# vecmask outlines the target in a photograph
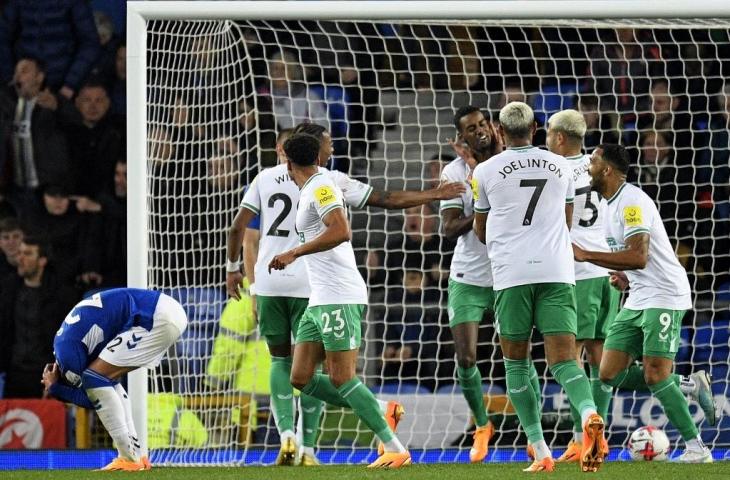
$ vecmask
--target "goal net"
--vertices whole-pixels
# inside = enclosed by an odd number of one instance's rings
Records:
[[[426,189],[436,186],[442,169],[454,155],[446,140],[454,137],[453,115],[460,106],[475,104],[494,119],[501,106],[515,99],[531,104],[540,127],[533,143],[544,147],[546,118],[561,109],[576,108],[587,120],[586,152],[603,142],[622,142],[633,156],[630,178],[656,201],[669,235],[693,287],[694,308],[684,317],[676,371],[684,375],[704,368],[714,376],[713,391],[722,412],[729,416],[730,302],[729,178],[730,88],[730,24],[727,19],[533,20],[316,20],[317,15],[290,20],[245,20],[234,6],[228,19],[200,20],[211,16],[176,10],[165,20],[163,1],[153,19],[143,22],[143,69],[132,70],[144,79],[144,93],[131,100],[130,123],[136,107],[143,110],[144,126],[130,131],[130,163],[145,159],[136,181],[147,197],[130,219],[147,249],[129,252],[134,263],[148,267],[135,280],[168,293],[184,304],[190,326],[163,364],[149,376],[146,404],[148,437],[154,462],[174,464],[266,464],[274,460],[280,443],[269,407],[267,352],[244,308],[225,311],[225,236],[247,185],[260,170],[277,162],[274,147],[277,132],[303,121],[321,123],[331,131],[336,149],[331,164],[379,190]],[[466,460],[473,424],[455,375],[454,347],[445,307],[448,271],[454,245],[441,234],[438,205],[427,205],[401,212],[370,208],[350,211],[356,257],[369,287],[370,303],[365,321],[359,373],[380,398],[401,400],[407,411],[397,436],[415,453],[414,462]],[[505,371],[490,315],[480,326],[477,360],[492,421],[497,426],[492,461],[525,460],[526,439],[506,398]],[[358,463],[373,457],[374,438],[349,411],[326,408],[317,445],[321,461]],[[641,425],[660,425],[676,443],[678,437],[655,400],[644,394],[617,392],[613,399],[608,429],[613,458],[620,457],[628,434]],[[568,400],[546,369],[542,339],[535,335],[531,350],[542,384],[543,425],[548,443],[559,453],[572,437]],[[730,419],[710,428],[693,402],[690,408],[708,445],[720,452],[730,447]]]

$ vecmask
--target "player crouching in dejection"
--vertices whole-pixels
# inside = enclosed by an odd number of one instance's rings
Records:
[[[149,470],[151,465],[138,439],[132,416],[131,404],[126,391],[119,382],[122,375],[141,367],[153,368],[158,365],[167,350],[180,336],[187,326],[186,314],[181,305],[170,297],[159,292],[140,289],[123,288],[104,291],[79,302],[65,318],[55,337],[54,346],[55,363],[46,366],[42,379],[48,393],[57,398],[96,411],[102,423],[111,436],[118,451],[118,457],[100,470],[117,471]]]

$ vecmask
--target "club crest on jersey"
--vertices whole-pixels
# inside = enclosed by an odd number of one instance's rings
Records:
[[[317,188],[315,192],[315,197],[320,207],[323,207],[333,203],[337,200],[332,189],[328,186],[323,186]]]
[[[639,226],[643,224],[642,217],[642,212],[640,206],[628,206],[623,209],[623,215],[626,226]]]

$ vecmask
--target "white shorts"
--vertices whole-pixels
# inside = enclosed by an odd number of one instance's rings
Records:
[[[158,365],[170,346],[174,344],[184,331],[187,325],[186,313],[181,305],[171,297],[161,293],[153,317],[153,328],[149,331],[139,325],[121,333],[107,344],[98,357],[111,365],[122,367],[141,367],[154,368]]]

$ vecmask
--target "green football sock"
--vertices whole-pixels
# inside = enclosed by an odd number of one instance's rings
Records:
[[[324,402],[312,396],[302,393],[300,396],[300,414],[302,417],[302,442],[305,447],[314,447],[317,439],[319,428],[321,415],[324,404]]]
[[[650,391],[650,386],[645,382],[644,371],[641,366],[634,364],[621,372],[608,382],[606,384],[622,390],[639,391],[646,392]],[[670,374],[669,377],[675,385],[680,386],[682,378],[679,374]]]
[[[477,427],[481,427],[486,425],[488,421],[486,410],[484,403],[482,388],[482,380],[480,372],[476,365],[466,369],[459,367],[457,369],[459,383],[461,386],[463,394],[474,416]]]
[[[564,389],[571,403],[581,415],[586,408],[596,409],[596,407],[592,397],[590,384],[583,370],[579,368],[576,360],[567,360],[551,366],[550,369],[555,379]]]
[[[294,425],[293,387],[290,382],[292,359],[291,357],[282,357],[272,356],[272,360],[269,378],[270,382],[271,400],[271,404],[278,431],[283,432],[289,430],[294,431]]]
[[[540,419],[539,407],[536,401],[534,389],[530,381],[529,370],[530,360],[526,359],[515,360],[504,358],[508,396],[517,413],[521,425],[527,437],[530,444],[534,443],[543,439],[543,434]]]
[[[611,386],[601,382],[599,375],[599,365],[590,365],[590,378],[592,395],[599,415],[607,422],[610,404],[613,394],[613,390]]]
[[[534,392],[536,401],[538,406],[538,410],[541,411],[541,407],[542,403],[541,398],[541,388],[539,380],[539,376],[535,366],[534,361],[530,360],[529,374],[530,380],[531,385]]]
[[[315,373],[307,385],[302,388],[301,392],[332,405],[342,407],[349,408],[350,404],[344,399],[333,384],[328,376],[320,373]]]
[[[358,416],[376,435],[383,443],[389,442],[394,438],[394,434],[391,430],[383,416],[376,398],[370,390],[356,377],[340,386],[337,390],[343,398],[348,402],[352,409]]]
[[[694,439],[698,436],[698,431],[689,411],[688,404],[678,385],[675,383],[675,379],[670,377],[654,385],[649,386],[650,390],[663,406],[665,413],[672,424],[681,434],[683,440],[688,441]]]

